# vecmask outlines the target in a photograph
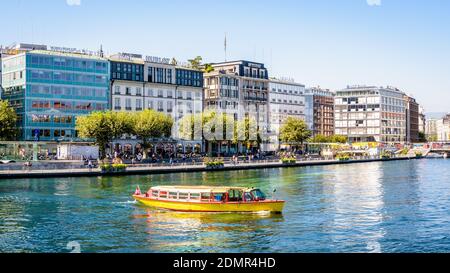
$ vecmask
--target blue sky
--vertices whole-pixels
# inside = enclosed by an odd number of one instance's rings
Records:
[[[228,59],[246,59],[266,63],[272,76],[290,77],[309,86],[319,86],[336,90],[352,84],[389,85],[398,87],[415,96],[428,112],[450,112],[450,0],[329,0],[279,1],[253,0],[202,1],[163,0],[10,0],[2,2],[0,44],[7,45],[20,41],[97,50],[101,44],[108,53],[131,52],[164,57],[175,57],[181,61],[200,54],[208,62],[224,61],[224,32],[228,33]]]

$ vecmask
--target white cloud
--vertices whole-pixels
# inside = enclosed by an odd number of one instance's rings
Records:
[[[371,6],[381,6],[381,0],[366,0],[368,5]]]
[[[67,5],[72,6],[80,6],[81,4],[81,0],[66,0]]]

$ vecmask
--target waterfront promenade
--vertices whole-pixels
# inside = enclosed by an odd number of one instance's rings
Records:
[[[132,175],[164,174],[169,173],[207,172],[242,170],[273,168],[284,168],[342,164],[349,164],[386,161],[407,160],[418,159],[415,157],[397,157],[393,158],[387,158],[383,159],[377,158],[352,159],[347,161],[316,159],[317,160],[299,160],[295,163],[288,164],[284,164],[277,160],[264,160],[252,162],[240,162],[237,164],[227,163],[221,168],[208,168],[202,163],[155,164],[139,165],[129,165],[125,171],[115,172],[103,172],[97,168],[90,169],[86,168],[37,169],[29,168],[24,168],[20,170],[0,170],[0,179],[25,178],[38,178],[61,177],[117,176]]]

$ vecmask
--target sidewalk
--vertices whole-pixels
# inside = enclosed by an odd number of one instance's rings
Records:
[[[202,164],[196,165],[183,165],[151,166],[129,166],[126,171],[120,172],[103,173],[100,169],[79,169],[35,170],[14,170],[0,171],[0,179],[38,178],[63,177],[78,177],[101,176],[115,176],[138,175],[163,174],[170,173],[197,172],[213,172],[222,171],[245,170],[252,169],[275,168],[298,167],[343,164],[349,164],[375,162],[386,161],[409,160],[417,158],[402,157],[404,158],[376,159],[361,159],[345,161],[331,160],[322,160],[300,161],[294,164],[284,164],[280,162],[264,162],[240,163],[236,165],[232,164],[226,164],[224,168],[212,169],[208,168]]]

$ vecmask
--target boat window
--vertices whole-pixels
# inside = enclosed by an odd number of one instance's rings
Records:
[[[202,193],[201,196],[201,201],[209,201],[210,199],[210,193]]]
[[[225,194],[223,193],[219,193],[214,195],[214,200],[218,202],[226,201],[225,200]]]
[[[242,191],[240,190],[229,190],[228,194],[229,196],[229,201],[232,202],[238,202],[242,201]]]
[[[158,190],[153,190],[152,193],[153,198],[154,197],[158,197]]]
[[[178,193],[176,192],[169,192],[169,199],[177,199]]]
[[[178,199],[183,200],[187,200],[188,198],[189,193],[188,195],[188,193],[180,192],[178,198]]]
[[[259,201],[263,201],[266,200],[266,196],[265,195],[261,190],[257,189],[253,190],[251,192],[255,200]]]
[[[164,198],[167,199],[168,195],[167,197],[167,192],[163,191],[161,191],[160,194],[160,198]]]
[[[253,197],[249,192],[245,192],[244,197],[245,201],[253,201]]]
[[[191,193],[190,195],[190,199],[195,200],[199,200],[200,198],[200,194],[198,193]]]

